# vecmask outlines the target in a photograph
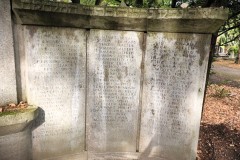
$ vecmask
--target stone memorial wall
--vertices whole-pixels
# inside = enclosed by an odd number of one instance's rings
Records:
[[[195,160],[198,138],[210,47],[211,33],[215,32],[227,17],[227,11],[223,9],[204,9],[200,8],[183,10],[177,9],[151,9],[96,7],[41,1],[25,0],[13,0],[12,4],[14,20],[16,70],[18,76],[18,97],[28,101],[28,103],[38,106],[40,111],[39,115],[32,127],[32,138],[24,138],[24,132],[0,137],[0,153],[5,152],[5,144],[16,154],[4,156],[4,159],[63,160],[67,159],[80,160]],[[5,65],[0,73],[0,77],[8,74],[14,81],[4,77],[11,86],[7,98],[1,93],[6,90],[0,86],[0,99],[9,99],[15,101],[12,97],[16,97],[16,92],[14,62],[11,37],[5,33],[12,35],[11,29],[10,17],[6,17],[7,21],[0,19],[0,45],[4,48],[10,46],[8,52],[0,52],[0,56],[11,64],[9,68],[14,73],[9,73]],[[13,139],[26,141],[15,146],[13,144]],[[6,43],[2,37],[10,37],[10,43]],[[0,12],[6,14],[5,8],[0,5]],[[10,4],[0,0],[5,3],[10,9]]]

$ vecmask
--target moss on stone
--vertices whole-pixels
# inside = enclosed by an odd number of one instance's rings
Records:
[[[33,112],[33,111],[37,109],[35,108],[27,108],[25,109],[16,110],[12,111],[8,111],[0,113],[0,117],[11,115],[15,115],[28,112]]]

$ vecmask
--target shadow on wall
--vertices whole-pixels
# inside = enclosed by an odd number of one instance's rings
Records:
[[[202,123],[204,124],[201,124],[200,132],[200,136],[198,148],[198,160],[239,160],[240,156],[240,131],[235,129],[231,129],[223,124],[213,125]]]
[[[45,122],[45,112],[42,108],[38,107],[39,112],[38,116],[33,123],[32,128],[33,126],[32,131],[39,127],[40,126]]]

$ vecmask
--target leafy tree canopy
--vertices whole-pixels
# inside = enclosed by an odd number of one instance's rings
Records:
[[[220,29],[218,33],[219,39],[220,39],[219,44],[220,46],[233,45],[240,45],[240,0],[231,0],[228,2],[230,2],[228,7],[230,10],[229,17],[228,19]]]

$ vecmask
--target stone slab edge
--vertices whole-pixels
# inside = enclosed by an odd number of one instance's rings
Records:
[[[87,153],[88,155],[87,151],[83,151],[83,152],[76,154],[67,155],[56,157],[44,159],[45,160],[87,160],[88,158],[87,157]]]
[[[9,114],[4,115],[0,115],[0,127],[3,126],[7,126],[16,124],[29,122],[35,119],[38,115],[38,107],[32,106],[30,107],[29,107],[25,110],[17,112],[19,111],[17,111],[11,114],[7,113]],[[4,114],[3,112],[2,114]]]
[[[4,106],[9,103],[17,103],[17,92],[16,79],[15,64],[14,47],[13,38],[12,25],[12,21],[10,1],[8,0],[1,0],[0,3],[0,49],[1,47],[0,54],[1,63],[0,66],[0,106]]]
[[[228,9],[218,8],[200,8],[178,9],[150,9],[138,8],[116,7],[87,6],[74,4],[58,3],[35,0],[13,0],[13,10],[16,16],[16,22],[21,24],[42,25],[67,26],[70,27],[106,29],[125,30],[148,31],[178,32],[207,33],[213,33],[219,29],[219,28],[228,17]],[[168,25],[179,24],[177,27],[162,27],[162,23]],[[185,25],[180,26],[185,23],[190,25],[192,29],[186,28]]]

